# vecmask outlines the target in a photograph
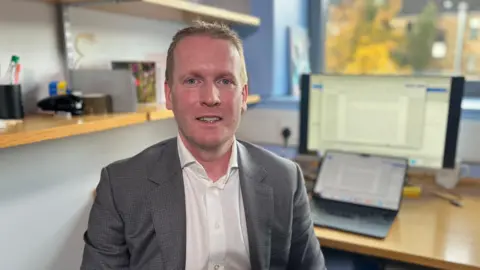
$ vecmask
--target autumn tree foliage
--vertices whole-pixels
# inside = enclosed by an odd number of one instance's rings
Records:
[[[392,22],[402,7],[403,0],[344,0],[335,5],[330,5],[327,29],[327,36],[325,52],[326,60],[326,71],[330,73],[357,74],[399,74],[410,73],[415,70],[427,67],[431,57],[432,35],[435,35],[435,10],[430,6],[420,15],[418,23],[414,23],[414,31],[409,32],[404,28],[396,28],[392,26]]]

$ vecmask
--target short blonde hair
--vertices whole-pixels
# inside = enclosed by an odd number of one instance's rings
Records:
[[[183,39],[190,36],[203,35],[217,39],[221,39],[229,41],[235,46],[239,53],[241,60],[242,68],[240,76],[243,83],[246,84],[248,80],[242,42],[238,34],[227,26],[221,23],[212,23],[201,21],[195,21],[193,25],[179,30],[174,36],[168,50],[166,63],[165,78],[166,82],[171,86],[174,67],[174,51],[179,42]]]

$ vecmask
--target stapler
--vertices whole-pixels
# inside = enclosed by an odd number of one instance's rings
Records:
[[[40,109],[44,111],[63,112],[69,113],[72,115],[82,115],[84,107],[82,98],[71,94],[64,95],[60,95],[50,96],[39,101],[37,105]]]

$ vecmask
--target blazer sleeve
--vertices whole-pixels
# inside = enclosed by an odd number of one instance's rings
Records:
[[[113,269],[120,270],[129,268],[129,255],[124,235],[124,225],[121,217],[116,207],[109,176],[107,168],[102,168],[100,180],[96,190],[96,195],[90,213],[87,230],[84,234],[84,242],[85,242],[81,266],[81,270],[94,270]]]
[[[296,165],[296,189],[294,195],[293,206],[292,235],[288,269],[317,270],[326,270],[324,257],[320,247],[319,241],[315,235],[314,230],[313,223],[310,216],[310,206],[302,172],[297,163]]]

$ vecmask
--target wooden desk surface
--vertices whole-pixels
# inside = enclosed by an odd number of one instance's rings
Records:
[[[452,206],[448,201],[431,195],[418,198],[405,198],[398,216],[392,227],[390,232],[386,239],[380,240],[370,238],[323,228],[315,228],[315,232],[322,246],[399,261],[437,268],[457,270],[468,269],[480,269],[480,182],[463,185],[458,191],[463,197],[463,208]]]

